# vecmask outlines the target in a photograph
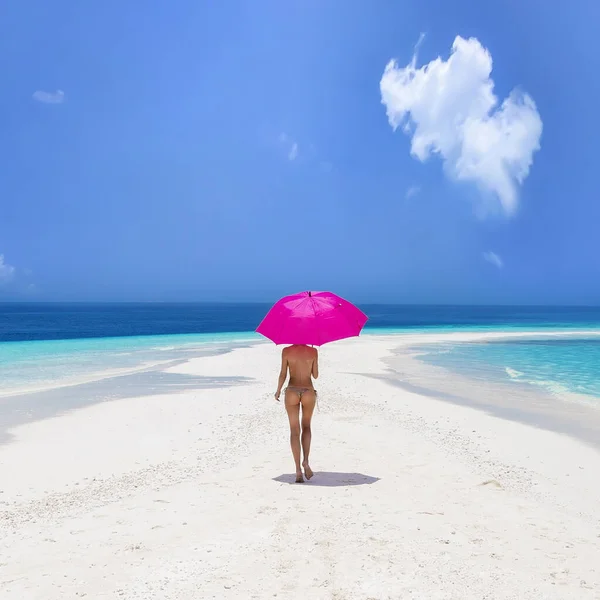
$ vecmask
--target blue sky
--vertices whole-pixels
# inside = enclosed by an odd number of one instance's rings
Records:
[[[463,0],[453,1],[261,0],[210,2],[12,2],[3,3],[0,33],[2,71],[0,159],[0,298],[42,300],[267,300],[303,289],[331,289],[356,301],[451,303],[600,303],[600,219],[596,138],[600,130],[600,55],[597,45],[600,3],[581,0],[565,3]],[[494,62],[486,76],[486,56]]]

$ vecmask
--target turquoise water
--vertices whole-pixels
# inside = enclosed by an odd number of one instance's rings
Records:
[[[121,374],[202,355],[226,352],[237,345],[265,339],[253,332],[270,305],[255,304],[0,304],[0,395],[21,391],[94,380],[113,374]],[[596,365],[600,364],[596,340],[569,342],[554,340],[545,344],[517,342],[440,346],[441,350],[430,354],[428,360],[441,361],[447,366],[480,376],[523,381],[600,396]],[[370,319],[363,334],[487,332],[502,331],[600,330],[600,307],[488,307],[367,305],[362,307]]]
[[[537,336],[532,339],[519,339],[466,343],[447,343],[429,347],[423,347],[424,353],[419,358],[428,363],[444,367],[477,379],[489,379],[497,381],[525,383],[542,387],[551,392],[560,394],[567,392],[591,396],[600,399],[600,337],[592,336],[580,336],[563,338],[541,337]]]
[[[234,347],[262,339],[256,333],[215,333],[211,334],[167,335],[128,337],[8,342],[0,342],[0,395],[28,390],[83,382],[113,374],[131,372],[154,365],[171,363],[195,356],[216,354],[228,351]]]
[[[132,372],[156,365],[164,365],[197,356],[218,354],[244,344],[264,340],[260,335],[250,333],[225,333],[169,335],[15,342],[0,342],[0,395],[99,379],[108,375]],[[420,349],[425,353],[420,357],[424,361],[456,371],[471,377],[507,382],[513,381],[541,386],[553,392],[572,392],[600,398],[600,335],[596,337],[538,338],[480,342],[427,344]],[[444,326],[435,328],[380,328],[364,335],[376,334],[484,332],[499,331],[498,327],[480,326],[464,327]],[[516,326],[503,330],[512,332],[529,328]]]

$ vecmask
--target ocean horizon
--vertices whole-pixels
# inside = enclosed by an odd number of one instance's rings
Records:
[[[15,302],[0,302],[0,342],[55,340],[195,334],[230,334],[254,332],[272,303],[244,302],[161,303],[153,302],[94,303],[90,302],[43,302],[37,303]],[[446,328],[451,330],[460,329],[484,330],[498,328],[567,328],[590,329],[600,328],[600,306],[545,306],[423,305],[374,303],[370,304],[357,304],[369,318],[364,330],[413,331]]]

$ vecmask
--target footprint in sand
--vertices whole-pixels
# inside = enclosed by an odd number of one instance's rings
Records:
[[[492,479],[485,481],[478,485],[481,486],[489,486],[493,487],[497,489],[502,489],[503,486],[496,480]]]

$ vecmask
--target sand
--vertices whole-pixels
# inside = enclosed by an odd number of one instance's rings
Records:
[[[594,446],[568,435],[491,415],[486,411],[410,392],[389,380],[392,351],[403,341],[397,336],[365,336],[321,349],[320,402],[313,421],[312,482],[294,485],[285,409],[273,399],[280,349],[264,343],[217,356],[196,358],[170,369],[171,374],[238,378],[241,383],[106,401],[11,428],[9,441],[0,446],[0,599],[9,600],[100,599],[104,598],[186,600],[206,598],[364,599],[600,599],[600,454]]]

